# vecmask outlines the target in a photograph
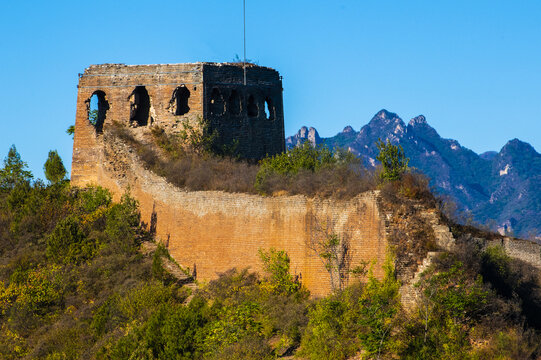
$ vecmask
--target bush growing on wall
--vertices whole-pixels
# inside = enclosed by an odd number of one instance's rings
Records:
[[[256,178],[256,187],[260,189],[267,177],[274,173],[282,175],[291,176],[297,174],[299,171],[304,170],[315,172],[326,166],[333,165],[336,161],[331,152],[326,146],[313,147],[309,142],[304,142],[302,145],[298,146],[287,152],[275,155],[271,157],[264,158],[260,163],[260,169]]]
[[[342,149],[335,149],[334,153],[326,146],[312,147],[308,141],[282,154],[260,160],[260,167],[257,174],[254,187],[259,193],[268,194],[278,191],[285,191],[292,194],[303,194],[309,196],[319,196],[352,197],[373,187],[371,177],[361,165],[360,160],[350,153]]]

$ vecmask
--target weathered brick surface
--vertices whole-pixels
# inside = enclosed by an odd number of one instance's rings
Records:
[[[541,270],[541,245],[532,241],[517,239],[506,237],[501,237],[503,238],[493,240],[477,239],[476,240],[481,242],[481,244],[484,248],[496,246],[501,246],[510,257],[521,260]]]
[[[169,133],[175,133],[182,129],[181,122],[186,121],[196,126],[200,120],[209,121],[211,131],[217,130],[219,136],[218,141],[226,146],[236,141],[241,155],[247,158],[258,159],[268,154],[272,155],[285,150],[284,124],[281,77],[278,72],[272,69],[249,64],[247,68],[246,85],[243,84],[244,76],[242,67],[237,64],[194,63],[189,64],[139,65],[107,64],[89,66],[79,78],[72,169],[72,179],[80,183],[95,182],[100,161],[99,152],[102,136],[88,120],[89,101],[93,94],[102,93],[108,105],[103,126],[105,131],[114,121],[127,126],[135,126],[134,121],[130,122],[133,100],[132,94],[137,87],[144,87],[149,97],[150,106],[147,125],[141,126],[143,132],[153,126],[159,126]],[[189,111],[181,115],[176,115],[175,91],[180,88],[185,88],[189,93],[187,104]],[[217,111],[211,107],[212,94],[217,94],[221,102],[221,110]],[[249,114],[249,99],[253,99],[252,110],[256,113]],[[265,113],[265,101],[269,104],[269,118]],[[232,103],[238,99],[236,106]]]
[[[282,96],[282,87],[279,74],[266,68],[254,66],[247,67],[247,81],[246,86],[241,85],[243,81],[243,69],[239,66],[226,66],[204,65],[204,76],[205,98],[203,102],[206,106],[205,111],[205,118],[210,120],[212,128],[217,130],[222,136],[221,142],[228,144],[235,140],[239,141],[239,149],[241,153],[250,158],[260,158],[268,154],[275,154],[284,150],[285,142],[283,105]],[[225,102],[224,114],[213,114],[208,107],[213,90],[216,89]],[[236,94],[241,100],[241,112],[236,112],[231,110],[231,100]],[[247,107],[250,96],[254,100],[252,109],[255,113],[249,115]],[[266,101],[268,106],[268,118],[265,112]]]
[[[316,235],[316,221],[320,226],[324,222],[331,224],[333,231],[350,239],[353,267],[363,261],[375,261],[375,276],[382,277],[381,266],[385,258],[387,247],[383,224],[376,201],[376,194],[372,192],[364,193],[349,201],[320,200],[297,196],[270,197],[213,191],[188,192],[174,187],[163,179],[144,169],[137,162],[133,154],[129,162],[129,169],[124,176],[103,165],[98,173],[98,183],[112,190],[118,198],[129,184],[131,194],[139,201],[143,221],[149,225],[154,211],[157,219],[157,236],[169,249],[171,254],[179,263],[192,269],[195,264],[198,280],[208,280],[216,278],[217,274],[233,267],[241,268],[248,267],[256,271],[261,270],[258,253],[259,249],[275,248],[285,250],[291,256],[291,272],[299,276],[315,297],[328,294],[330,290],[330,277],[316,253],[309,246],[311,238]]]

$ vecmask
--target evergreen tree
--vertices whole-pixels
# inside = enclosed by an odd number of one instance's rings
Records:
[[[49,151],[48,157],[44,165],[44,171],[46,179],[52,184],[60,183],[64,179],[66,174],[66,170],[61,159],[56,150],[51,150],[53,151]]]
[[[381,162],[383,169],[380,175],[381,181],[395,181],[400,179],[403,173],[407,172],[408,166],[409,158],[406,158],[404,151],[401,145],[396,146],[392,144],[388,140],[384,143],[380,138],[376,144],[379,151],[377,158],[377,160]]]
[[[0,171],[0,189],[6,189],[11,190],[17,185],[25,182],[29,182],[33,177],[30,171],[24,169],[27,167],[26,162],[22,161],[20,154],[17,151],[15,145],[12,145],[9,151],[7,156],[4,160],[4,167]]]

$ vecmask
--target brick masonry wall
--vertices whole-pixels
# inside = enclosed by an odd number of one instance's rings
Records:
[[[233,267],[242,268],[248,267],[256,272],[262,270],[257,250],[273,248],[287,251],[291,259],[291,272],[299,276],[314,296],[322,296],[331,292],[330,277],[321,260],[310,246],[311,239],[320,235],[319,228],[327,224],[330,230],[350,239],[352,267],[364,261],[374,261],[374,272],[377,277],[383,276],[381,267],[385,258],[387,245],[382,218],[380,214],[375,193],[368,192],[348,201],[320,200],[297,196],[270,197],[213,191],[203,192],[189,192],[176,188],[151,172],[144,170],[137,160],[135,155],[129,152],[126,146],[112,140],[107,142],[102,156],[108,159],[97,169],[96,183],[111,190],[117,200],[129,185],[131,195],[139,201],[143,222],[150,224],[154,212],[156,215],[156,233],[161,242],[166,244],[172,256],[183,266],[193,268],[195,263],[198,279],[204,281],[216,278],[218,274]],[[73,186],[89,183],[75,178]]]
[[[183,129],[182,122],[186,121],[196,128],[203,119],[210,122],[210,130],[217,130],[219,134],[218,141],[223,145],[231,145],[234,141],[238,141],[238,150],[244,158],[258,159],[268,154],[272,155],[285,150],[284,122],[281,79],[278,72],[269,68],[251,65],[247,69],[247,85],[243,86],[243,69],[239,65],[207,63],[187,64],[139,65],[107,64],[90,66],[79,77],[72,169],[72,178],[81,183],[95,182],[98,164],[105,160],[100,158],[98,148],[103,147],[101,134],[88,120],[89,115],[90,97],[98,92],[102,93],[108,108],[103,126],[104,131],[114,122],[133,127],[135,122],[130,122],[130,115],[133,99],[132,94],[137,86],[143,86],[149,95],[150,107],[147,125],[138,128],[140,133],[149,132],[150,126],[158,126],[168,133],[177,133]],[[182,86],[189,91],[188,105],[189,111],[182,115],[175,115],[176,104],[173,93]],[[223,114],[213,114],[210,110],[211,94],[214,89],[220,92],[223,102]],[[247,105],[249,96],[253,96],[257,111],[257,116],[248,116]],[[233,90],[238,94],[239,111],[235,114],[230,103]],[[265,111],[265,100],[269,101],[272,116],[266,118]]]
[[[541,270],[541,245],[532,241],[502,237],[502,238],[495,240],[475,239],[482,242],[481,243],[484,247],[501,246],[509,256],[523,261]]]
[[[99,155],[99,149],[103,147],[103,136],[96,132],[93,125],[88,121],[89,100],[96,91],[102,91],[109,106],[103,127],[105,131],[115,121],[128,127],[130,115],[130,96],[137,86],[145,86],[150,99],[149,125],[157,125],[169,132],[174,132],[180,130],[180,122],[186,120],[195,123],[197,119],[203,117],[203,103],[202,64],[135,65],[129,66],[119,64],[91,65],[79,78],[72,167],[72,179],[79,183],[95,183],[97,179],[98,166],[103,160]],[[191,93],[187,103],[191,110],[185,115],[175,115],[170,106],[173,93],[180,85],[188,88]]]
[[[269,68],[249,65],[246,70],[246,86],[243,85],[243,68],[238,65],[204,65],[205,106],[205,119],[210,120],[212,128],[217,130],[220,135],[220,141],[224,144],[230,144],[235,140],[240,141],[238,150],[248,158],[258,159],[263,157],[267,154],[275,154],[285,150],[284,118],[282,92],[282,82],[278,72]],[[209,110],[210,99],[215,89],[225,102],[225,111],[221,114],[214,114]],[[240,102],[240,108],[238,112],[233,111],[228,100],[236,94]],[[248,113],[248,101],[251,96],[253,100],[253,114]],[[269,112],[268,118],[264,111],[266,104]]]

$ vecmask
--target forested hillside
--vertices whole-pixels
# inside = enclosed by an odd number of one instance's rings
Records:
[[[153,252],[142,251],[142,245],[154,242],[153,234],[140,221],[137,204],[127,193],[115,204],[109,192],[99,187],[71,188],[62,163],[56,152],[51,152],[45,168],[48,184],[33,179],[16,150],[12,146],[0,169],[0,359],[270,359],[293,356],[305,359],[346,359],[355,357],[366,359],[535,359],[541,357],[541,287],[539,271],[510,258],[497,247],[484,251],[464,242],[456,253],[447,253],[439,257],[417,284],[421,293],[418,309],[407,311],[402,307],[398,290],[400,285],[393,264],[393,250],[389,249],[384,279],[378,280],[371,275],[370,264],[356,272],[364,280],[321,299],[313,299],[299,280],[290,274],[288,255],[278,249],[261,249],[260,254],[265,273],[257,274],[245,269],[232,269],[208,284],[200,284],[193,294],[165,269],[163,261],[170,261],[167,250],[159,244]],[[279,179],[288,178],[289,184],[306,183],[311,179],[328,179],[329,168],[322,161],[335,164],[349,182],[356,180],[343,162],[337,164],[325,150],[309,162],[309,169],[280,157],[264,162],[255,187],[268,194],[279,189]],[[384,191],[416,202],[422,182],[400,173],[397,178],[385,178]],[[324,182],[318,182],[317,190],[328,197],[334,193],[323,193]],[[366,188],[348,184],[350,191]],[[318,155],[307,147],[297,150]]]

